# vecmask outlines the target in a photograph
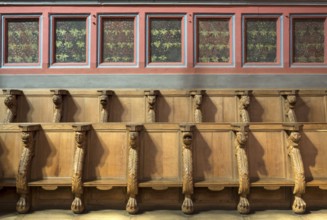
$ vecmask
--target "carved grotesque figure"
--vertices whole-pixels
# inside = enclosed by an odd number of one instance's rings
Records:
[[[236,135],[237,145],[238,143],[239,147],[244,147],[244,146],[246,143],[248,139],[248,133],[246,132],[237,132]]]
[[[78,147],[81,148],[85,140],[85,133],[83,132],[76,132],[75,135],[75,140],[77,144]]]
[[[239,101],[239,107],[240,105],[239,110],[240,108],[239,113],[241,121],[242,122],[250,122],[249,114],[247,109],[250,103],[250,97],[247,95],[242,95]]]
[[[106,108],[106,107],[108,103],[108,96],[106,95],[101,95],[100,98],[100,103],[102,106],[102,108]]]
[[[7,95],[4,101],[4,104],[8,107],[6,108],[12,109],[16,104],[16,97],[13,95]]]
[[[137,144],[137,140],[138,134],[137,132],[130,132],[129,145],[130,143],[131,148],[135,149]]]
[[[59,108],[62,103],[63,99],[61,95],[53,95],[53,99],[52,97],[53,103],[54,103],[56,108]]]
[[[186,147],[190,147],[190,146],[192,142],[192,133],[188,132],[187,132],[183,134],[183,142],[185,146]]]

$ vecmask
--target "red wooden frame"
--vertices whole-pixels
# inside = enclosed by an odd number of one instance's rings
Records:
[[[261,15],[243,15],[243,20],[242,18],[243,26],[243,36],[242,43],[243,41],[242,50],[242,58],[243,66],[247,67],[249,66],[253,66],[253,67],[257,66],[261,67],[264,66],[275,67],[273,66],[280,67],[281,67],[282,63],[281,56],[280,57],[281,51],[281,37],[282,39],[281,32],[281,23],[280,16],[282,15],[275,15],[263,14]],[[275,20],[276,22],[276,62],[247,62],[247,45],[246,38],[247,40],[246,20],[251,20],[249,19],[254,20],[258,19],[259,20]]]
[[[291,15],[291,29],[292,33],[290,36],[290,48],[291,46],[290,55],[290,62],[292,67],[312,67],[316,68],[320,66],[323,66],[327,64],[327,15],[317,15],[303,14],[301,15],[297,14],[293,14],[295,15]],[[317,62],[295,62],[294,59],[294,52],[295,48],[294,43],[295,38],[294,29],[294,20],[298,20],[313,19],[319,19],[324,20],[324,62],[319,63]]]
[[[40,56],[42,53],[40,55],[41,40],[40,31],[41,33],[40,26],[40,16],[36,15],[20,15],[16,14],[18,15],[5,16],[3,17],[4,21],[3,20],[4,25],[3,32],[3,40],[4,44],[2,61],[4,67],[15,67],[20,68],[29,67],[27,68],[35,67],[39,67],[40,65]],[[38,62],[34,63],[9,63],[8,60],[8,21],[21,21],[23,22],[28,20],[31,21],[37,21],[38,23],[38,29],[39,33],[38,40]]]
[[[156,7],[149,5],[109,5],[59,6],[40,6],[27,5],[21,6],[0,7],[0,13],[3,17],[15,15],[26,16],[33,14],[41,14],[42,20],[42,26],[40,29],[40,35],[43,39],[40,48],[42,48],[42,62],[41,67],[39,66],[24,68],[17,66],[9,68],[0,67],[0,74],[248,74],[246,73],[255,74],[327,74],[327,65],[320,65],[313,68],[303,65],[297,66],[293,65],[290,56],[291,48],[290,29],[290,15],[326,15],[327,6],[288,6],[284,5],[274,6],[255,5],[251,6],[231,5],[226,6],[220,5],[163,5]],[[111,14],[136,14],[139,18],[139,24],[138,28],[139,38],[138,64],[133,68],[115,67],[108,66],[99,68],[97,61],[97,48],[98,16],[102,14]],[[235,65],[230,67],[202,66],[194,66],[194,22],[193,17],[197,14],[231,14],[234,16],[235,40]],[[164,14],[185,14],[184,18],[187,25],[185,28],[187,36],[187,58],[184,65],[167,68],[163,65],[156,68],[150,68],[146,63],[146,16],[149,15]],[[263,15],[278,14],[282,17],[283,29],[282,36],[283,34],[283,61],[280,66],[276,67],[266,66],[250,66],[244,67],[242,63],[242,16],[248,14]],[[85,17],[89,14],[88,30],[91,40],[87,42],[90,55],[89,60],[89,64],[81,67],[81,64],[69,67],[59,65],[60,68],[51,68],[50,55],[50,16],[63,15],[68,16],[77,14]],[[325,60],[327,51],[325,48]],[[20,13],[24,10],[24,14]]]
[[[195,19],[195,27],[196,43],[195,41],[196,47],[195,49],[196,53],[194,54],[195,58],[194,65],[197,66],[215,66],[219,67],[220,66],[224,66],[228,65],[229,66],[233,65],[234,61],[234,51],[233,49],[235,45],[233,45],[233,37],[234,33],[233,28],[233,22],[232,17],[233,15],[210,14],[211,15],[198,14],[200,15],[196,15]],[[229,24],[229,34],[230,32],[229,39],[229,62],[210,62],[206,63],[202,62],[199,61],[199,21],[202,19],[223,20],[228,20]]]
[[[137,21],[137,15],[133,14],[117,14],[119,15],[111,14],[105,14],[103,15],[98,15],[100,16],[99,23],[100,30],[98,32],[99,41],[98,48],[98,66],[102,67],[119,66],[129,66],[133,67],[137,66],[137,55],[138,57],[137,50]],[[134,25],[134,53],[133,62],[104,62],[103,57],[103,46],[104,48],[103,41],[104,29],[104,25],[103,21],[105,20],[109,20],[112,19],[133,19]]]
[[[77,67],[88,67],[89,61],[88,63],[89,57],[89,52],[88,54],[89,46],[89,38],[90,38],[89,34],[88,15],[78,15],[80,14],[74,15],[64,15],[62,14],[58,15],[54,14],[52,15],[51,16],[51,25],[50,23],[51,31],[52,35],[50,44],[48,45],[52,48],[50,49],[52,56],[50,56],[50,66],[53,67],[68,67],[66,66],[72,67],[70,66]],[[59,21],[57,20],[66,21],[79,21],[77,20],[84,21],[85,19],[86,27],[86,38],[85,42],[86,52],[86,62],[56,62],[56,21]]]

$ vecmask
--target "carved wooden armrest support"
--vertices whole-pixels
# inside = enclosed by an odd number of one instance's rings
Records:
[[[297,99],[296,101],[296,99],[298,91],[296,90],[284,90],[286,91],[281,91],[279,92],[283,100],[284,112],[284,121],[289,122],[297,122],[295,111],[294,111]]]
[[[52,101],[53,99],[54,107],[54,114],[52,122],[56,123],[61,122],[63,111],[63,104],[64,96],[66,96],[69,92],[66,90],[50,90],[53,94]]]
[[[201,107],[203,96],[204,95],[206,91],[204,90],[192,90],[191,89],[190,94],[192,98],[193,107],[194,115],[194,122],[197,123],[201,123],[203,121],[203,117]]]
[[[83,212],[85,208],[84,206],[83,199],[83,185],[82,181],[83,167],[84,161],[87,145],[87,132],[91,129],[91,125],[90,124],[86,124],[80,125],[74,125],[72,126],[75,132],[75,149],[73,165],[72,184],[72,193],[73,193],[75,197],[73,203],[72,201],[71,209],[74,213],[78,214]]]
[[[246,146],[248,138],[248,125],[246,124],[234,124],[233,123],[232,128],[235,134],[235,138],[234,143],[237,160],[237,164],[239,177],[239,188],[238,192],[240,196],[240,199],[237,208],[240,214],[246,214],[250,212],[250,205],[247,196],[249,193],[250,189],[249,172],[248,163],[248,159],[246,153]]]
[[[113,91],[111,90],[100,90],[96,91],[100,94],[100,98],[99,96],[101,111],[100,122],[108,122],[109,120],[109,110],[108,112],[109,104],[109,100],[112,95],[113,95]]]
[[[191,197],[194,191],[193,176],[193,166],[192,151],[192,147],[193,133],[194,125],[190,124],[181,124],[180,127],[182,138],[181,142],[182,146],[183,171],[183,181],[182,190],[185,197],[181,208],[184,213],[186,214],[190,214],[194,212],[193,202]]]
[[[248,113],[248,108],[250,104],[250,96],[252,91],[248,90],[244,90],[246,91],[237,91],[235,92],[239,100],[239,118],[240,122],[242,122],[246,123],[250,122],[249,111]]]
[[[138,151],[139,133],[142,129],[144,125],[136,124],[129,124],[131,125],[126,125],[126,127],[128,131],[128,149],[129,147],[128,154],[128,172],[127,193],[129,198],[126,207],[126,211],[131,214],[134,214],[138,212],[138,206],[136,198],[136,196],[138,193],[138,162],[139,158]]]
[[[305,182],[305,176],[302,158],[301,155],[299,148],[299,144],[301,137],[299,130],[300,130],[301,126],[300,124],[286,124],[284,125],[285,131],[286,131],[288,136],[287,139],[287,146],[288,154],[291,160],[291,162],[294,178],[294,188],[293,193],[295,197],[292,207],[293,211],[297,214],[302,214],[305,212],[306,208],[306,204],[304,200],[303,201],[302,196],[305,192],[306,183]]]
[[[18,168],[18,172],[16,178],[16,190],[20,197],[16,205],[16,209],[18,213],[27,213],[30,208],[30,203],[29,188],[28,184],[31,162],[34,154],[35,142],[35,136],[37,131],[41,129],[39,124],[23,124],[18,126],[22,129],[22,143],[23,149]]]
[[[17,114],[17,96],[21,95],[24,93],[20,90],[3,90],[3,94],[7,95],[6,96],[4,102],[5,105],[7,109],[6,112],[6,116],[4,120],[2,121],[5,123],[9,123],[14,122],[15,119]]]
[[[147,105],[146,114],[146,122],[151,122],[149,123],[156,122],[156,103],[157,97],[159,93],[159,91],[157,90],[146,90],[144,92],[146,99],[146,107]]]

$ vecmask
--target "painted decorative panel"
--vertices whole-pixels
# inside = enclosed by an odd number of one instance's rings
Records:
[[[82,62],[86,62],[86,19],[70,19],[64,18],[62,19],[56,19],[55,24],[55,63],[69,63]]]
[[[182,36],[181,29],[182,27],[181,18],[151,18],[150,21],[150,62],[182,62]]]
[[[25,19],[7,19],[7,52],[6,63],[38,63],[39,59],[39,24],[38,19],[29,19],[23,18]]]
[[[277,62],[277,42],[276,19],[264,18],[247,18],[246,21],[246,40],[245,44],[246,52],[246,62]]]
[[[134,62],[134,18],[109,18],[103,20],[103,36],[102,41],[103,39],[102,52],[102,62]]]
[[[198,42],[197,46],[198,54],[198,62],[205,63],[229,62],[230,58],[230,36],[229,23],[229,19],[215,18],[202,18],[198,20]]]
[[[317,19],[293,19],[293,50],[294,54],[293,58],[293,62],[308,63],[314,63],[312,62],[323,63],[324,61],[324,27],[325,19],[315,18]]]

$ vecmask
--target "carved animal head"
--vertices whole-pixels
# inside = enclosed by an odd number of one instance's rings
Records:
[[[202,95],[198,95],[198,94],[194,96],[195,104],[199,106],[200,104],[201,106],[202,100]]]
[[[53,102],[55,105],[59,105],[62,104],[62,96],[60,95],[53,95],[53,99],[52,97]]]
[[[136,132],[130,132],[129,135],[129,144],[132,148],[136,148],[138,133]]]
[[[290,103],[288,104],[295,105],[296,101],[296,96],[294,95],[288,95],[287,97],[287,101]]]
[[[85,133],[83,132],[76,132],[75,135],[75,140],[76,142],[79,146],[80,148],[81,146],[85,140]]]
[[[13,108],[16,104],[16,97],[13,95],[7,95],[4,101],[4,103],[9,109]]]
[[[193,136],[191,132],[187,132],[183,134],[183,144],[187,146],[187,147],[191,145],[193,137]]]
[[[246,143],[248,139],[248,133],[246,132],[237,132],[236,135],[236,139],[238,143],[238,144],[242,145],[246,144]]]
[[[148,101],[149,105],[154,105],[156,101],[156,96],[152,95],[149,95],[148,97]]]
[[[106,95],[101,95],[100,98],[100,103],[102,106],[106,106],[108,102],[108,96]]]
[[[298,132],[291,132],[290,136],[289,137],[290,140],[295,143],[299,143],[299,142],[301,138],[301,134]]]
[[[240,101],[240,105],[246,107],[250,104],[250,97],[246,95],[242,95]]]

